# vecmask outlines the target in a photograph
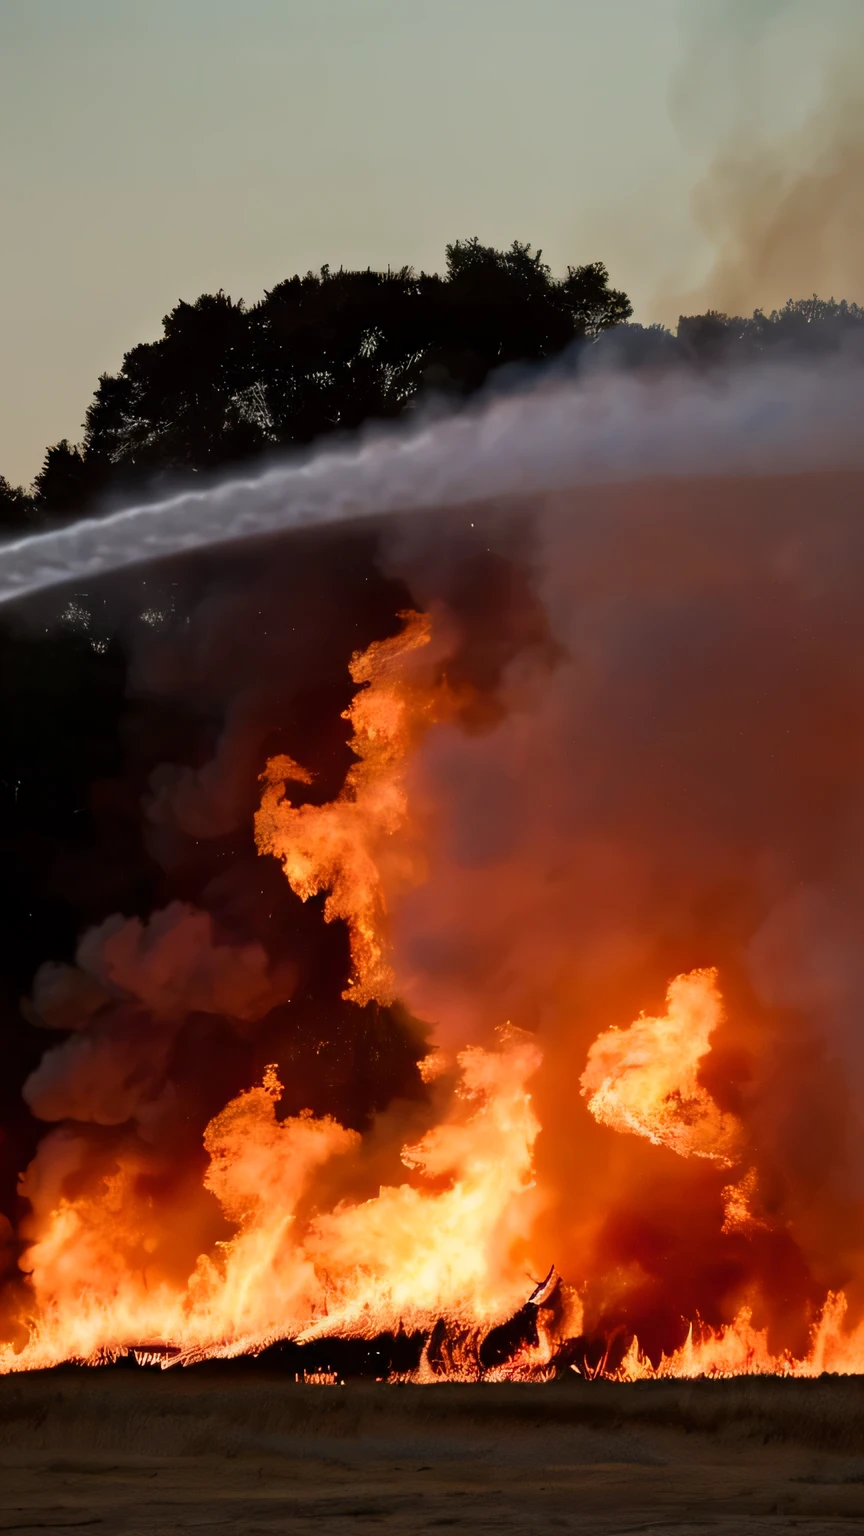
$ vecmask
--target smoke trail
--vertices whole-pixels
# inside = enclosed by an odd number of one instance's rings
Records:
[[[747,314],[811,294],[858,300],[864,295],[863,226],[860,194],[864,162],[864,114],[860,86],[864,46],[864,17],[859,6],[840,0],[818,7],[818,16],[790,0],[723,0],[700,13],[671,101],[671,111],[687,144],[706,142],[711,163],[693,191],[693,218],[715,248],[712,268],[700,287],[661,305],[665,312],[697,313],[710,307],[733,314]],[[812,109],[807,110],[808,72],[821,55],[825,60]],[[804,121],[782,127],[780,119],[792,103],[797,109],[804,98]]]
[[[384,514],[453,507],[504,497],[536,495],[574,486],[655,476],[753,474],[859,467],[864,458],[858,427],[864,387],[861,374],[837,364],[817,375],[812,369],[764,369],[716,379],[679,375],[649,379],[597,372],[575,384],[547,377],[532,390],[419,429],[369,436],[358,448],[321,451],[278,467],[159,502],[135,506],[8,544],[2,549],[0,604],[72,581],[202,549]]]

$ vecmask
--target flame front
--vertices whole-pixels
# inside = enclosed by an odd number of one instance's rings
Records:
[[[531,1154],[538,1127],[525,1084],[540,1064],[532,1039],[508,1029],[495,1052],[472,1047],[459,1056],[457,1093],[449,1117],[401,1155],[416,1177],[361,1203],[341,1202],[329,1211],[298,1214],[324,1164],[351,1157],[360,1138],[331,1119],[304,1115],[279,1121],[275,1112],[283,1090],[272,1067],[262,1082],[230,1103],[208,1126],[204,1141],[210,1160],[204,1181],[237,1231],[212,1254],[202,1255],[185,1284],[154,1283],[147,1257],[158,1244],[135,1197],[135,1168],[129,1165],[104,1182],[96,1199],[58,1201],[27,1255],[34,1315],[27,1345],[0,1355],[4,1370],[35,1368],[70,1358],[95,1360],[151,1344],[169,1347],[168,1361],[241,1354],[287,1336],[304,1342],[322,1336],[372,1336],[401,1330],[429,1332],[440,1319],[481,1332],[507,1319],[524,1299],[525,1276],[513,1259],[529,1232],[532,1200]]]
[[[497,1037],[449,1049],[447,1027],[417,1068],[425,1090],[426,1126],[411,1143],[385,1147],[391,1176],[370,1193],[362,1188],[390,1123],[385,1116],[365,1135],[324,1114],[281,1114],[284,1088],[276,1065],[209,1120],[204,1137],[205,1165],[177,1182],[169,1209],[153,1193],[169,1172],[148,1145],[145,1120],[104,1154],[98,1133],[65,1125],[46,1136],[21,1183],[31,1208],[0,1368],[11,1372],[74,1359],[97,1362],[128,1352],[165,1364],[258,1351],[272,1341],[415,1334],[426,1340],[413,1381],[482,1375],[489,1379],[545,1379],[560,1365],[621,1380],[762,1372],[803,1375],[864,1369],[864,1321],[850,1324],[848,1298],[837,1289],[802,1304],[805,1336],[799,1349],[773,1341],[769,1295],[778,1266],[803,1274],[803,1260],[777,1194],[778,1174],[762,1159],[744,1094],[736,1108],[721,1104],[705,1078],[715,1040],[727,1025],[717,969],[701,967],[676,975],[668,984],[665,1013],[602,1027],[582,1057],[581,1104],[556,1059],[544,1058],[537,1034],[500,1019]],[[344,996],[356,1009],[389,1003],[404,990],[393,912],[423,882],[428,852],[411,803],[410,763],[433,726],[452,719],[455,706],[426,616],[410,612],[400,633],[353,657],[350,674],[359,688],[347,714],[356,762],[330,804],[291,803],[287,783],[312,784],[312,774],[284,753],[267,761],[255,831],[259,852],[279,858],[292,891],[303,900],[326,891],[325,919],[347,924],[352,968]],[[684,1316],[674,1348],[643,1348],[627,1307],[650,1287],[644,1263],[616,1260],[614,1221],[576,1217],[591,1193],[588,1165],[575,1178],[562,1150],[570,1133],[598,1137],[617,1183],[593,1202],[633,1213],[657,1173],[655,1205],[691,1200],[728,1267],[727,1320]],[[141,954],[168,955],[176,931],[210,943],[199,922],[180,912],[145,938],[140,925],[103,937],[114,969],[106,981],[62,981],[64,1027],[80,1030],[83,1044],[64,1047],[80,1072],[89,1071],[98,1045],[85,1033],[122,964],[141,992],[149,983]],[[238,1019],[256,1019],[282,992],[253,947],[235,957],[220,952],[217,974],[229,976]],[[541,1126],[529,1083],[549,1099],[566,1086],[571,1123],[541,1155]],[[519,1315],[525,1326],[495,1358],[483,1356],[485,1341]],[[566,1283],[550,1268],[549,1235],[556,1221],[567,1247]],[[184,984],[198,1007],[208,1006],[201,972],[191,968]],[[67,992],[84,1011],[71,1024]],[[170,1050],[170,1007],[161,1025]]]

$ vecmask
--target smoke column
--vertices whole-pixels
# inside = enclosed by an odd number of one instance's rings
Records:
[[[176,617],[128,628],[130,721],[128,763],[101,793],[96,823],[133,802],[147,878],[88,917],[70,954],[45,954],[24,1009],[46,1046],[21,1085],[33,1132],[17,1208],[10,1203],[0,1304],[4,1368],[124,1352],[239,1353],[278,1338],[422,1334],[421,1372],[551,1370],[554,1350],[590,1350],[634,1376],[684,1348],[688,1320],[721,1331],[734,1368],[822,1368],[818,1329],[833,1328],[834,1360],[861,1369],[864,1067],[858,1023],[864,810],[861,369],[836,365],[556,380],[449,421],[12,547],[4,567],[5,597],[160,555],[235,544],[219,575],[187,568]],[[491,1340],[537,1294],[516,1355]],[[80,886],[100,889],[111,847],[88,848]],[[271,536],[342,520],[325,540]]]
[[[861,302],[864,297],[864,228],[860,194],[864,169],[864,107],[860,87],[864,53],[864,16],[854,0],[832,0],[816,9],[790,0],[721,0],[686,16],[691,39],[671,95],[670,109],[685,143],[705,149],[711,162],[693,190],[693,218],[714,249],[708,277],[693,291],[661,301],[664,315],[702,313],[708,308],[742,316],[812,294]],[[803,119],[787,122],[790,103]]]

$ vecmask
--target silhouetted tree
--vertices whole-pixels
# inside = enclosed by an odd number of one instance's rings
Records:
[[[810,355],[848,349],[858,351],[864,348],[864,307],[844,301],[821,300],[814,294],[811,299],[788,300],[784,306],[767,314],[758,309],[748,318],[713,311],[679,319],[677,339],[684,355],[695,362],[708,363],[730,359]]]
[[[680,316],[676,333],[661,325],[645,326],[624,322],[595,351],[598,360],[611,361],[616,367],[666,369],[676,366],[703,368],[733,363],[740,365],[770,359],[777,360],[838,353],[864,361],[864,306],[844,301],[822,300],[815,295],[809,299],[788,301],[785,305],[768,313],[757,309],[751,317],[733,316],[711,309],[700,315]]]
[[[414,269],[312,272],[281,281],[251,308],[219,291],[176,306],[165,318],[160,339],[132,348],[117,375],[103,375],[86,416],[83,442],[76,447],[65,440],[49,448],[30,495],[0,480],[0,530],[75,516],[106,500],[249,458],[269,448],[307,445],[334,432],[351,432],[370,420],[392,420],[435,393],[462,398],[482,388],[495,373],[556,358],[569,351],[630,368],[709,367],[723,361],[864,348],[864,307],[815,297],[745,319],[715,312],[680,318],[677,331],[627,324],[633,309],[624,292],[610,288],[607,268],[600,262],[570,268],[557,280],[539,252],[518,241],[501,251],[472,237],[447,246],[444,274],[416,273]]]
[[[35,511],[45,519],[67,518],[85,511],[88,501],[100,490],[104,480],[100,453],[71,445],[66,438],[47,450],[42,467],[33,484],[32,491]]]
[[[87,416],[82,453],[84,464],[112,465],[114,478],[158,471],[202,470],[245,458],[269,445],[304,445],[335,431],[349,432],[370,419],[390,419],[402,413],[425,389],[466,394],[482,386],[496,367],[551,358],[576,341],[590,339],[632,313],[625,294],[609,288],[608,273],[601,263],[569,269],[565,278],[556,281],[539,253],[518,242],[502,252],[471,239],[448,246],[446,274],[329,270],[284,280],[251,309],[220,292],[178,305],[164,320],[162,338],[129,351],[117,376],[103,376]]]
[[[21,487],[13,487],[5,477],[0,474],[0,530],[3,534],[28,531],[32,528],[35,518],[35,509],[32,497]]]

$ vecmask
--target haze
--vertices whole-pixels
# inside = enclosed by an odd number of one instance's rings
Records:
[[[702,292],[724,238],[691,197],[722,145],[740,128],[783,142],[817,105],[824,61],[844,52],[861,16],[851,0],[824,0],[818,8],[772,0],[720,5],[704,0],[447,0],[147,0],[0,0],[0,177],[4,214],[4,279],[0,293],[0,471],[14,482],[32,480],[47,442],[76,437],[99,372],[116,370],[126,349],[158,334],[162,315],[178,300],[221,287],[252,302],[283,276],[321,264],[442,266],[445,242],[471,233],[500,246],[517,236],[541,245],[554,267],[601,258],[633,298],[637,320],[676,319],[683,294]],[[804,293],[848,269],[822,253],[809,256]],[[754,304],[788,298],[767,270]]]

